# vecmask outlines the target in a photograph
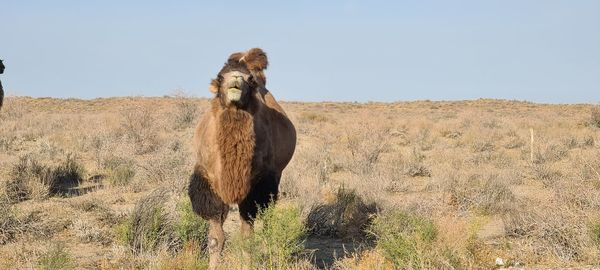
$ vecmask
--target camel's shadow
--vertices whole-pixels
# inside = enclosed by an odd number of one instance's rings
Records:
[[[375,244],[371,241],[358,241],[351,239],[344,239],[319,236],[311,236],[306,239],[305,246],[307,250],[312,251],[311,261],[318,269],[329,269],[334,265],[335,261],[341,258],[350,257],[366,249],[372,249]]]

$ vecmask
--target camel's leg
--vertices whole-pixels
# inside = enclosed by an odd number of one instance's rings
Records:
[[[208,243],[209,257],[209,269],[218,269],[220,262],[222,253],[224,248],[225,236],[223,228],[223,224],[225,220],[227,213],[224,213],[221,217],[209,219]]]
[[[241,227],[242,235],[248,236],[252,234],[253,228],[253,222],[260,208],[261,209],[265,209],[271,201],[276,201],[278,197],[278,187],[280,178],[280,174],[269,172],[259,175],[260,179],[256,179],[255,184],[246,198],[239,204],[239,208],[241,217]]]
[[[209,185],[209,183],[202,173],[196,170],[191,177],[188,192],[192,205],[194,211],[204,219],[208,220],[209,224],[208,240],[209,256],[209,269],[217,269],[219,264],[221,254],[223,250],[225,238],[223,227],[223,223],[225,220],[230,207],[222,201],[212,190]]]

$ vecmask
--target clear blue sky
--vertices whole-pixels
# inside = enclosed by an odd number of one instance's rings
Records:
[[[87,98],[131,95],[164,96],[179,88],[198,96],[210,96],[208,85],[230,53],[258,46],[268,53],[271,65],[267,71],[268,87],[278,99],[305,101],[359,101],[448,100],[486,98],[513,99],[555,103],[600,103],[600,0],[573,0],[399,1],[259,1],[167,1],[57,1],[0,0],[0,55],[8,68],[0,78],[6,91],[16,95]]]

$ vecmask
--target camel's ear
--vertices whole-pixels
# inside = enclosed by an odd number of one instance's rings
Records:
[[[258,72],[262,71],[267,68],[268,64],[268,61],[266,53],[261,49],[259,48],[252,48],[239,60],[245,62],[247,66],[250,71]]]
[[[245,54],[241,52],[237,52],[232,54],[231,54],[229,58],[228,57],[228,61],[234,60],[235,61],[239,61],[243,58]]]
[[[209,89],[211,93],[215,94],[217,93],[219,88],[219,84],[217,80],[216,79],[212,79],[214,80],[211,80],[211,82],[209,86]]]

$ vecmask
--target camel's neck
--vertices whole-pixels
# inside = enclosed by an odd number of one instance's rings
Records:
[[[255,136],[253,115],[246,111],[234,108],[221,110],[217,114],[217,143],[219,154],[221,170],[221,174],[218,181],[215,182],[215,190],[226,203],[239,203],[249,192],[251,185],[252,164],[254,153],[254,149],[256,142]]]

